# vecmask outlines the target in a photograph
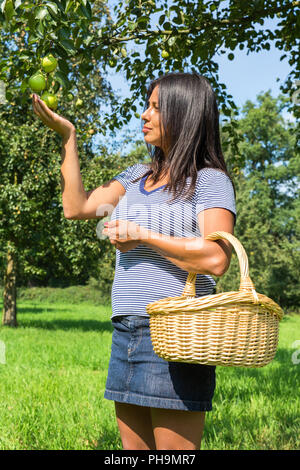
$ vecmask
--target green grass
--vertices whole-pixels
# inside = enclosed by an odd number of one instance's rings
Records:
[[[203,443],[203,449],[276,450],[291,450],[300,448],[300,408],[299,404],[300,364],[293,364],[292,357],[297,350],[293,344],[295,340],[300,339],[300,316],[290,315],[284,318],[280,324],[279,345],[275,358],[271,363],[262,368],[253,369],[229,367],[217,367],[217,385],[214,397],[214,411],[208,415]],[[296,356],[300,357],[300,352]]]
[[[18,300],[18,328],[0,327],[0,339],[5,345],[5,363],[0,364],[0,424],[0,450],[29,449],[87,450],[94,449],[122,449],[115,418],[113,402],[103,398],[110,352],[112,328],[110,320],[111,306],[96,305],[83,302],[76,304],[45,300]],[[297,350],[293,343],[300,338],[300,316],[289,315],[280,323],[280,339],[278,351],[272,363],[262,369],[252,369],[217,367],[217,385],[213,403],[213,411],[207,414],[202,449],[250,450],[255,449],[299,449],[299,380],[300,364],[293,364],[292,355]]]

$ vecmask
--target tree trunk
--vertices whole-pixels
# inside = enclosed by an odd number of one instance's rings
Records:
[[[17,317],[16,294],[16,285],[17,257],[15,252],[8,248],[7,255],[7,266],[6,273],[4,279],[3,308],[3,312],[2,325],[12,326],[17,327]]]

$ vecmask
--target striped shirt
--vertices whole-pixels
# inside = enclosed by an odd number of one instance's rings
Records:
[[[145,190],[144,185],[147,176],[135,183],[131,182],[149,170],[149,166],[145,164],[134,164],[113,178],[117,180],[124,186],[126,193],[112,212],[110,220],[118,219],[132,221],[154,232],[175,237],[201,237],[198,222],[198,214],[205,209],[218,207],[227,209],[233,213],[236,220],[236,211],[234,193],[232,183],[226,174],[219,170],[209,168],[199,169],[194,195],[188,199],[177,198],[169,204],[174,195],[168,191],[162,191],[165,185],[150,191]],[[146,311],[147,304],[166,297],[181,296],[189,273],[180,268],[148,246],[140,244],[135,248],[123,254],[116,248],[115,274],[111,292],[112,304],[112,317],[119,315],[134,315],[149,316]],[[197,296],[207,295],[213,292],[216,284],[213,278],[208,275],[197,274],[195,285]],[[190,183],[191,177],[186,182]]]

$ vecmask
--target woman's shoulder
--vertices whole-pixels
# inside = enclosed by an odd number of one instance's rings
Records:
[[[151,165],[146,163],[138,163],[137,166],[137,170],[142,171],[142,172],[149,171],[151,169]]]
[[[150,165],[142,163],[136,163],[134,164],[129,166],[127,169],[133,175],[135,175],[139,176],[139,174],[143,174],[150,169]]]
[[[198,176],[202,177],[209,176],[215,176],[221,173],[222,174],[226,176],[227,176],[225,172],[222,169],[209,167],[205,167],[198,170]]]
[[[233,190],[233,185],[231,180],[229,176],[222,170],[217,168],[205,167],[198,171],[196,186],[195,191],[196,195],[204,193],[212,195],[218,193],[231,193]]]
[[[119,177],[127,180],[130,181],[134,179],[138,178],[144,174],[150,168],[145,164],[140,163],[136,163],[128,166],[119,173],[116,177],[117,178]]]
[[[198,171],[197,180],[197,184],[200,185],[206,182],[213,184],[215,183],[213,182],[231,182],[230,178],[222,169],[207,167],[206,167],[199,170]]]

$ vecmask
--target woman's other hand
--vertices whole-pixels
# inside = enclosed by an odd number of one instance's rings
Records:
[[[140,242],[135,240],[131,241],[121,242],[119,242],[111,238],[110,237],[110,241],[112,245],[115,245],[117,249],[123,253],[125,253],[135,248],[139,245]]]
[[[145,228],[131,221],[125,220],[112,220],[104,224],[105,228],[103,229],[102,233],[110,238],[110,242],[116,246],[121,252],[126,252],[134,248],[140,244],[146,230]]]
[[[53,111],[35,94],[33,94],[32,99],[34,112],[42,121],[45,125],[59,134],[63,137],[68,137],[71,133],[76,131],[75,126],[71,122],[59,115]]]

